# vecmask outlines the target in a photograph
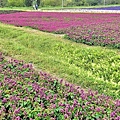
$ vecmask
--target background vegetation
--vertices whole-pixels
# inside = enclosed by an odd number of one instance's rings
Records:
[[[120,4],[120,0],[37,0],[39,6],[45,7],[46,6],[61,6],[61,5],[63,1],[63,5],[64,7],[71,6],[89,6],[102,5],[107,4],[105,5],[116,4]],[[32,0],[0,0],[0,7],[3,7],[8,6],[10,7],[13,6],[11,7],[16,6],[21,7],[28,6],[28,7],[32,5]]]

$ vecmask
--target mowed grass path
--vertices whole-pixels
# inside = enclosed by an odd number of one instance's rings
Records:
[[[88,45],[78,44],[73,42],[62,38],[61,36],[49,33],[42,32],[37,30],[34,30],[30,28],[23,28],[6,25],[0,23],[0,51],[4,53],[5,55],[19,60],[23,60],[28,63],[29,62],[34,64],[37,69],[41,69],[47,72],[60,78],[63,78],[72,83],[79,85],[84,88],[95,90],[99,90],[99,93],[103,93],[107,95],[112,96],[115,98],[120,98],[120,83],[119,81],[120,77],[119,72],[120,74],[120,51],[118,50],[114,50],[100,47],[86,46]]]

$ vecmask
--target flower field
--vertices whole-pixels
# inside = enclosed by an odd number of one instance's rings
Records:
[[[10,24],[18,26],[27,26],[44,31],[59,33],[63,33],[66,34],[66,37],[77,42],[81,42],[87,44],[92,45],[111,46],[119,49],[120,47],[120,14],[114,13],[70,13],[49,12],[48,12],[17,12],[19,13],[5,14],[0,15],[0,21],[7,24]]]
[[[34,120],[32,119],[39,120],[65,120],[63,119],[70,120],[120,120],[120,100],[113,100],[108,96],[103,95],[105,94],[99,95],[96,91],[88,90],[84,90],[81,88],[72,84],[65,82],[64,84],[64,80],[52,77],[52,76],[44,72],[40,71],[41,72],[36,72],[33,68],[32,64],[26,64],[22,61],[20,61],[12,59],[8,61],[6,61],[1,52],[0,54],[0,119],[10,120],[14,119],[15,120]]]
[[[117,13],[70,13],[70,12],[59,13],[59,12],[20,12],[20,11],[0,11],[0,120],[120,120],[120,14]],[[57,35],[46,33],[46,32],[57,33],[57,34],[65,34],[65,38],[76,42],[74,43],[64,39]],[[118,48],[118,50],[100,47],[100,46],[108,46],[108,47]],[[29,28],[28,27],[38,29],[37,31]],[[76,44],[76,43],[83,43],[88,45]],[[27,28],[21,29],[19,27],[27,27]],[[9,56],[16,59],[9,59]],[[11,25],[19,26],[18,28]],[[91,47],[88,45],[96,45]],[[11,24],[11,25],[5,25],[5,24]],[[53,77],[54,75],[58,77]]]

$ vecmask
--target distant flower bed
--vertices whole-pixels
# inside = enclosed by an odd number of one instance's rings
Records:
[[[82,88],[78,87],[77,87],[73,84],[67,83],[63,84],[63,80],[59,80],[58,78],[54,78],[46,73],[41,71],[42,72],[36,73],[31,64],[26,64],[22,61],[14,60],[13,59],[9,61],[4,60],[2,53],[0,53],[0,118],[2,119],[9,120],[13,119],[14,120],[64,120],[114,120],[120,120],[120,100],[113,100],[109,97],[104,95],[99,95],[97,92],[89,90],[83,90]]]
[[[120,24],[120,14],[111,13],[68,13],[50,12],[17,12],[19,13],[8,14],[4,14],[0,15],[0,21],[4,23],[11,24],[18,26],[30,26],[30,27],[44,31],[67,34],[68,38],[73,40],[77,42],[81,42],[86,44],[93,45],[111,46],[116,48],[120,48],[120,28],[119,30]]]
[[[0,14],[7,14],[19,12],[23,12],[22,11],[12,10],[0,10]]]
[[[120,10],[120,6],[115,6],[111,7],[107,7],[95,8],[91,8],[89,9],[101,10]]]

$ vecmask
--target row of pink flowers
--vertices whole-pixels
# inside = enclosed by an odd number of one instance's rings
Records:
[[[78,87],[73,84],[66,82],[63,85],[64,81],[65,80],[52,77],[51,75],[41,71],[38,74],[33,68],[32,64],[26,64],[22,61],[20,61],[12,59],[9,61],[5,61],[3,56],[1,52],[0,55],[0,108],[0,116],[2,120],[57,120],[91,120],[120,120],[120,99],[114,100],[110,97],[103,94],[101,95],[96,91],[88,90],[84,90],[80,87],[78,85]]]
[[[78,26],[76,27],[72,27],[65,30],[61,30],[61,32],[65,32],[66,33],[68,38],[73,40],[77,42],[80,42],[85,43],[91,45],[95,45],[108,46],[112,46],[118,48],[120,48],[120,31],[119,29],[120,25],[116,26],[117,22],[118,21],[114,21],[114,22],[109,23],[105,24],[107,23],[89,25],[82,27]]]
[[[116,43],[119,49],[120,35],[120,29],[119,31],[120,23],[120,14],[115,13],[109,14],[111,13],[68,13],[50,12],[20,12],[18,13],[8,14],[4,14],[0,15],[0,21],[4,23],[11,24],[18,26],[29,26],[33,28],[36,28],[43,31],[54,32],[59,32],[66,33],[71,39],[76,40],[81,42],[81,37],[85,42],[86,43],[94,39],[91,39],[91,37],[97,40],[93,41],[97,44],[101,43],[102,42],[102,44],[107,45],[109,44],[116,45]],[[103,38],[102,41],[98,39],[103,37],[99,37],[100,35],[104,36]],[[97,37],[94,37],[94,33],[95,35]],[[69,27],[69,31],[68,29]]]

